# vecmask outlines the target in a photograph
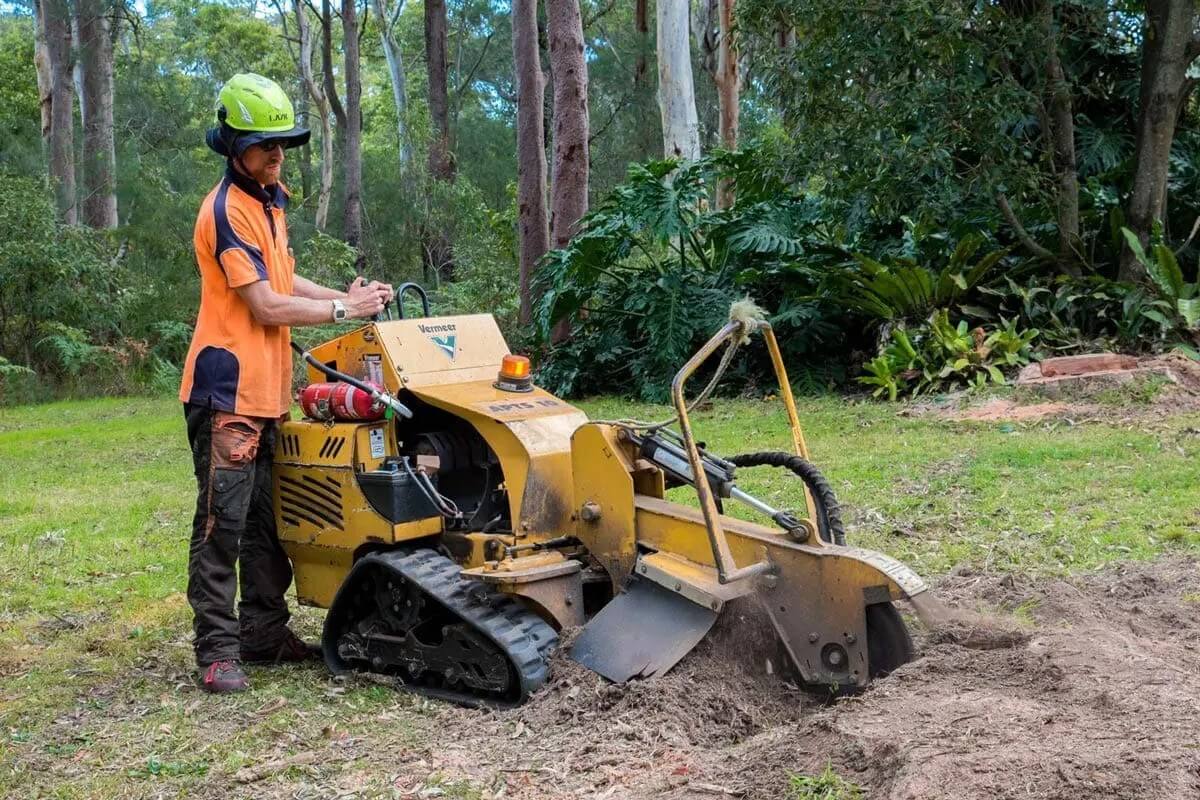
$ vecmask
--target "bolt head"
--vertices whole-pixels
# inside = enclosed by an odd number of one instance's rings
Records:
[[[808,639],[809,642],[814,644],[818,642],[820,638],[818,633],[813,632],[809,634]]]

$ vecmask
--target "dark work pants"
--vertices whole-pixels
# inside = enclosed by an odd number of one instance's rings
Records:
[[[234,415],[187,403],[184,408],[188,437],[192,449],[198,495],[190,545],[187,596],[194,613],[195,657],[201,667],[220,660],[239,659],[239,652],[270,652],[280,645],[290,616],[284,596],[292,580],[292,567],[277,537],[272,501],[272,460],[279,421]],[[235,616],[234,606],[240,579],[241,592]]]

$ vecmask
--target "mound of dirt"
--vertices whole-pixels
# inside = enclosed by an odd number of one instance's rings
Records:
[[[861,695],[824,705],[778,678],[773,636],[752,604],[729,609],[712,635],[672,672],[659,678],[614,686],[560,656],[551,683],[523,708],[490,714],[446,708],[436,718],[438,728],[454,731],[452,743],[437,752],[436,762],[445,773],[481,781],[495,798],[783,797],[790,774],[819,772],[829,765],[874,798],[1200,798],[1200,604],[1197,561],[1179,559],[1126,566],[1083,578],[1034,583],[1013,576],[961,575],[948,578],[934,591],[947,611],[917,638],[919,657]],[[1019,606],[1034,619],[1020,623],[1007,615]]]

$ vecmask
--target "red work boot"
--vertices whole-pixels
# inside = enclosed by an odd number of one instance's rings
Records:
[[[219,694],[240,692],[249,689],[249,682],[239,663],[234,660],[224,660],[212,663],[205,670],[202,677],[201,688],[208,692]]]
[[[319,646],[306,643],[289,629],[285,629],[284,635],[279,644],[271,648],[254,650],[243,647],[241,654],[242,661],[248,663],[266,664],[293,663],[319,659],[321,655],[321,650]]]

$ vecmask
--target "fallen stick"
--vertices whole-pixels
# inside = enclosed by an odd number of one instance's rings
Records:
[[[317,759],[317,753],[311,751],[298,754],[281,759],[265,762],[259,765],[244,767],[235,774],[235,781],[243,784],[256,782],[293,767],[315,763]]]

